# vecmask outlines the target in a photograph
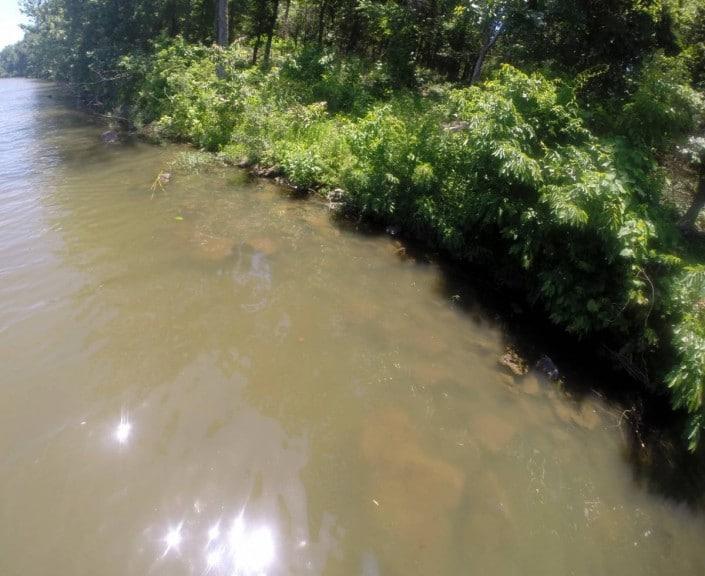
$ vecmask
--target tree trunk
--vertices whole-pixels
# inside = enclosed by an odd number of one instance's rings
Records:
[[[252,63],[253,67],[257,63],[258,53],[261,41],[261,34],[258,34],[255,43],[253,50]]]
[[[346,53],[350,54],[354,52],[357,48],[360,35],[360,21],[357,12],[353,12],[349,15],[349,19],[352,21],[347,41],[345,48]]]
[[[228,19],[229,40],[232,41],[235,37],[235,32],[236,14],[237,4],[236,0],[231,0],[229,8]]]
[[[225,47],[229,46],[228,45],[229,26],[228,23],[228,0],[216,0],[216,37],[218,45]]]
[[[287,38],[289,37],[289,18],[290,4],[290,0],[286,0],[285,7],[284,17],[283,22],[283,29],[284,37]]]
[[[273,33],[273,28],[268,31],[265,46],[263,61],[263,67],[268,67],[270,58],[271,48]]]
[[[173,38],[179,34],[179,0],[172,0],[168,8],[169,22],[170,20],[169,31],[169,36]]]
[[[471,85],[477,83],[481,79],[482,71],[487,55],[489,50],[484,46],[481,50],[475,63],[472,75],[470,82]]]
[[[271,17],[268,26],[267,35],[267,39],[265,47],[265,51],[263,61],[263,66],[267,66],[269,65],[271,50],[272,41],[277,20],[278,14],[279,4],[279,0],[274,0]]]
[[[697,190],[691,206],[681,222],[681,226],[684,230],[689,231],[695,230],[698,217],[705,206],[705,158],[703,158],[700,165]]]
[[[325,18],[325,13],[327,6],[327,0],[321,0],[318,17],[317,38],[317,42],[320,48],[322,46],[323,42]]]
[[[504,25],[501,20],[494,20],[489,23],[483,44],[481,48],[474,66],[472,76],[470,80],[470,85],[477,83],[481,78],[482,72],[486,58],[492,48],[498,40],[503,30]]]

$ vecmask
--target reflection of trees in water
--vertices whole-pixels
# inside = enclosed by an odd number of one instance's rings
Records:
[[[32,123],[26,122],[23,127],[31,127],[33,140],[36,146],[18,147],[24,154],[28,149],[33,153],[33,162],[38,165],[60,171],[76,169],[97,164],[106,164],[119,155],[124,156],[138,147],[136,139],[126,139],[120,146],[103,144],[100,133],[105,129],[105,122],[98,117],[90,116],[70,106],[69,98],[61,94],[61,89],[52,84],[32,82],[33,86],[28,92],[29,102],[24,106],[32,116]]]
[[[55,537],[50,546],[38,538],[32,561],[50,563],[53,555],[70,554],[81,526],[97,527],[77,554],[86,568],[106,563],[139,574],[163,552],[164,536],[183,520],[182,562],[202,567],[202,539],[217,518],[228,524],[244,506],[248,523],[272,527],[284,573],[303,572],[310,563],[319,574],[337,538],[330,513],[311,528],[307,489],[301,473],[317,456],[299,413],[282,421],[268,413],[266,395],[243,398],[244,389],[259,385],[259,364],[271,361],[273,341],[282,347],[292,328],[287,322],[286,290],[277,294],[278,250],[301,241],[301,227],[284,226],[284,218],[269,219],[273,201],[248,196],[250,190],[226,189],[219,174],[192,178],[177,173],[165,191],[151,200],[149,186],[174,149],[102,145],[97,128],[86,127],[85,117],[58,109],[47,112],[46,122],[37,129],[32,161],[41,178],[27,179],[43,220],[27,228],[32,232],[43,226],[54,231],[37,246],[38,257],[51,259],[45,284],[53,284],[56,314],[46,326],[48,341],[69,341],[71,380],[36,370],[54,395],[71,397],[56,410],[64,430],[38,452],[45,465],[40,474],[24,438],[15,438],[22,456],[10,477],[27,480],[25,488],[10,486],[18,497],[7,513],[20,521],[19,534],[34,527]],[[44,471],[52,470],[65,490],[56,509],[52,481],[46,473],[50,494],[41,493]],[[71,509],[75,524],[70,531],[59,522],[63,516],[48,518],[41,502],[50,502],[51,511]]]

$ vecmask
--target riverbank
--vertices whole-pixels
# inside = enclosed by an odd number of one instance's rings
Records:
[[[524,294],[528,305],[543,312],[552,323],[576,337],[600,343],[628,374],[650,390],[671,397],[673,407],[688,414],[687,443],[695,450],[703,424],[703,383],[705,379],[705,340],[702,301],[705,294],[705,271],[677,233],[678,216],[659,202],[665,182],[653,156],[616,135],[600,138],[589,131],[575,95],[567,84],[506,67],[482,86],[466,88],[428,82],[416,90],[393,90],[378,70],[354,59],[323,59],[315,49],[278,61],[268,72],[249,66],[235,47],[229,51],[186,44],[178,39],[157,47],[152,55],[123,59],[125,79],[116,87],[120,113],[147,127],[152,140],[166,139],[187,142],[216,153],[233,164],[264,167],[260,174],[279,175],[298,190],[333,191],[348,215],[399,231],[453,257],[486,270],[493,282]],[[663,86],[661,94],[684,114],[694,105],[675,84],[671,96]],[[636,123],[640,99],[625,106],[625,121]],[[676,66],[675,61],[655,60],[654,67]]]
[[[381,69],[354,58],[327,57],[311,48],[280,58],[267,70],[252,66],[236,45],[228,50],[189,44],[179,38],[156,45],[153,52],[121,59],[121,78],[112,85],[114,116],[134,122],[151,141],[188,142],[237,166],[248,166],[262,176],[276,176],[296,190],[328,194],[349,217],[392,229],[479,269],[496,285],[523,296],[524,303],[580,342],[597,343],[607,358],[646,390],[666,398],[684,419],[686,444],[695,451],[705,422],[705,306],[705,256],[680,236],[677,213],[660,201],[667,183],[651,149],[635,144],[641,132],[645,140],[659,123],[686,122],[702,102],[679,82],[677,59],[655,58],[643,76],[641,89],[615,115],[612,132],[598,136],[590,130],[575,90],[567,83],[503,66],[491,81],[469,88],[426,80],[413,89],[395,87]],[[650,82],[657,81],[663,119],[658,120],[648,97],[654,89]],[[617,129],[628,125],[629,139]],[[667,69],[672,84],[661,81]]]
[[[272,180],[282,187],[282,192],[297,198],[308,197],[326,205],[340,228],[371,238],[390,237],[395,255],[400,261],[425,266],[437,266],[442,274],[438,292],[457,309],[473,319],[487,318],[503,332],[505,340],[503,352],[492,358],[498,369],[506,374],[511,389],[519,391],[532,386],[537,376],[574,407],[598,398],[618,413],[614,425],[623,439],[623,456],[640,486],[655,494],[685,504],[697,511],[705,509],[705,460],[701,452],[693,456],[682,442],[682,417],[665,402],[663,390],[645,384],[606,344],[599,335],[580,338],[551,322],[542,309],[527,301],[521,285],[504,281],[499,284],[486,264],[464,261],[397,226],[385,225],[383,221],[363,219],[356,212],[346,211],[342,189],[303,189],[291,183],[278,166],[236,165],[225,159],[226,165],[246,172],[252,180]],[[225,161],[221,154],[198,152],[198,160],[186,152],[187,161],[177,163],[182,171],[209,172]],[[581,426],[586,425],[582,415],[572,414],[566,420]]]
[[[309,194],[315,198],[313,205],[325,204],[338,224],[337,229],[384,243],[388,236],[391,248],[400,262],[413,263],[415,268],[438,267],[441,276],[437,291],[452,307],[478,323],[486,318],[503,332],[505,341],[503,349],[488,359],[504,377],[514,393],[535,388],[537,377],[553,382],[547,388],[577,411],[567,410],[560,417],[565,421],[582,427],[587,426],[581,406],[598,398],[616,412],[613,426],[623,440],[621,447],[626,462],[641,485],[654,493],[687,503],[695,510],[702,510],[703,483],[705,476],[702,459],[689,457],[679,441],[681,419],[671,412],[658,391],[644,388],[642,383],[624,376],[599,339],[581,339],[568,335],[548,320],[541,309],[526,303],[521,287],[496,284],[488,270],[482,266],[463,262],[421,240],[405,235],[400,228],[359,218],[344,209],[337,194],[332,198],[321,189],[306,191],[287,183],[281,171],[262,166],[235,166],[234,162],[221,154],[186,149],[145,178],[145,182],[160,181],[149,193],[155,200],[168,197],[187,180],[196,177],[241,183],[246,173],[254,184],[270,189],[267,179],[281,185],[284,198],[289,195],[301,198]],[[198,232],[195,237],[205,260],[220,262],[228,260],[233,241],[219,235],[214,237]],[[543,360],[546,356],[561,373],[558,377],[545,367]],[[523,368],[517,372],[505,359],[509,352]],[[108,134],[108,149],[113,145],[116,134]],[[256,245],[270,246],[272,240],[261,240]],[[152,143],[156,143],[151,132],[147,131],[146,137]],[[159,174],[168,174],[166,181],[158,179]],[[165,148],[172,145],[162,142]]]

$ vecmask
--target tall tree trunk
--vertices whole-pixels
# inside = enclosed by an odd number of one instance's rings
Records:
[[[229,40],[232,41],[235,37],[236,11],[237,9],[237,0],[230,0],[229,7],[228,22],[229,36]]]
[[[298,47],[299,38],[301,33],[301,27],[300,20],[301,20],[298,16],[296,19],[296,23],[294,27],[293,32],[294,48],[297,49]]]
[[[279,0],[274,0],[272,10],[271,18],[268,24],[266,45],[265,46],[265,51],[263,61],[263,66],[267,66],[269,65],[271,50],[272,41],[277,20],[278,14],[279,4]]]
[[[484,65],[487,55],[490,49],[484,45],[481,50],[475,62],[472,75],[470,81],[470,85],[477,83],[481,78]]]
[[[179,0],[172,0],[167,10],[168,10],[169,19],[170,23],[169,28],[169,36],[173,38],[179,34]]]
[[[287,38],[289,37],[289,22],[290,0],[286,0],[285,5],[285,9],[282,28],[283,28],[284,37]]]
[[[216,0],[216,37],[218,45],[225,47],[227,47],[229,38],[228,11],[228,0]]]
[[[357,49],[358,43],[360,36],[360,20],[356,11],[352,11],[348,16],[348,17],[351,22],[349,33],[347,41],[345,48],[346,53],[351,54]]]
[[[440,30],[440,22],[441,18],[439,18],[437,1],[434,0],[432,4],[432,9],[430,21],[431,23],[430,36],[428,46],[428,52],[424,58],[428,66],[432,68],[436,65],[436,60],[440,47],[442,34]]]
[[[325,12],[327,8],[327,0],[321,0],[318,17],[317,38],[317,42],[320,48],[323,43],[324,30],[325,26]]]
[[[700,165],[699,172],[699,176],[697,190],[694,198],[692,204],[681,222],[681,226],[684,230],[689,231],[695,230],[698,217],[705,206],[705,158],[703,158]]]
[[[488,25],[484,40],[474,66],[472,76],[470,80],[470,85],[477,83],[481,78],[482,72],[487,56],[492,48],[498,40],[503,30],[504,24],[502,20],[491,20]]]

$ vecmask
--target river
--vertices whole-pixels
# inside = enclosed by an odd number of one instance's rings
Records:
[[[178,146],[155,147],[139,143],[103,144],[100,125],[62,103],[52,85],[26,80],[0,80],[0,572],[3,576],[274,575],[384,576],[507,575],[705,575],[704,516],[637,483],[627,458],[619,410],[590,395],[575,401],[535,373],[516,381],[498,365],[508,337],[480,307],[475,314],[449,297],[439,265],[401,257],[395,239],[359,233],[334,223],[325,204],[293,199],[269,182],[255,181],[232,169],[181,170],[178,166],[193,157]],[[162,170],[173,174],[169,183],[152,186]]]

